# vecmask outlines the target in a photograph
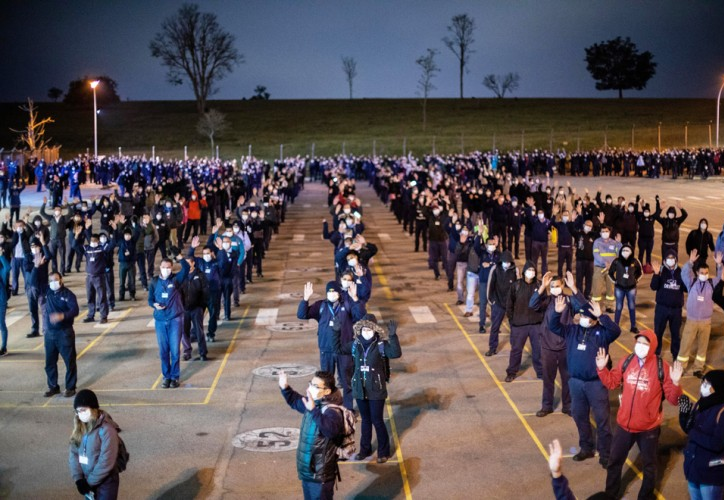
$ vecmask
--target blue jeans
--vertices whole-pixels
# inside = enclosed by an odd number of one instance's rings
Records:
[[[614,291],[616,308],[615,309],[615,322],[618,326],[621,317],[624,298],[626,298],[632,329],[635,327],[636,323],[635,305],[636,293],[636,287],[628,290],[619,287],[615,287]]]
[[[184,316],[183,314],[168,321],[155,321],[155,327],[161,362],[162,375],[164,379],[178,380],[180,377],[180,368],[179,361],[181,334],[184,324]]]
[[[0,349],[6,349],[7,347],[8,331],[6,323],[7,302],[3,302],[5,303],[0,303],[0,332],[1,340]]]
[[[304,500],[329,500],[333,499],[335,482],[334,480],[323,483],[302,480],[302,484],[304,497]]]
[[[592,452],[597,449],[601,458],[608,459],[611,446],[612,437],[610,429],[610,404],[607,390],[600,380],[586,381],[574,378],[569,378],[569,385],[572,407],[572,416],[576,424],[579,435],[579,445],[582,452]],[[590,420],[590,411],[592,410],[597,429],[597,443],[594,442]]]
[[[359,453],[364,456],[371,455],[371,442],[372,426],[374,426],[377,437],[378,444],[377,457],[390,457],[389,435],[383,417],[385,402],[384,400],[377,400],[357,399],[357,404],[361,417],[361,432]]]
[[[472,273],[468,271],[466,275],[466,305],[465,312],[472,312],[474,304],[474,297],[476,288],[479,283],[479,277],[477,273]]]
[[[487,299],[487,281],[479,281],[479,326],[484,327],[486,320],[486,314],[488,302]]]
[[[692,500],[721,500],[724,496],[724,486],[720,485],[713,485],[699,484],[688,482],[688,490]]]

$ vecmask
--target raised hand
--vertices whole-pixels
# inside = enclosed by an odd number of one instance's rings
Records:
[[[566,303],[565,299],[563,295],[560,295],[556,298],[555,303],[555,311],[560,314],[564,311],[566,307]]]
[[[722,262],[722,258],[723,256],[722,252],[715,252],[714,256],[714,260],[717,265],[720,266]]]
[[[576,288],[575,281],[573,274],[571,271],[567,271],[565,277],[565,283],[567,287],[571,290],[575,292]]]
[[[199,238],[198,236],[194,236],[192,239],[191,243],[191,247],[195,249],[196,248],[199,246]]]
[[[289,387],[288,380],[288,376],[282,369],[279,373],[279,375],[278,382],[281,389],[285,389],[285,388]]]
[[[673,384],[678,387],[682,374],[683,376],[683,367],[682,363],[677,360],[673,364],[670,368],[670,372],[669,374]]]
[[[689,260],[692,264],[693,263],[697,260],[698,256],[698,250],[696,249],[692,249],[690,255]],[[715,256],[715,261],[716,259],[716,254]],[[720,256],[720,260],[721,262],[721,258]]]
[[[653,270],[655,274],[659,274],[661,267],[660,263],[654,260],[652,260],[651,265]]]
[[[311,282],[307,282],[304,287],[303,297],[305,301],[309,301],[309,300],[313,294],[313,285]]]
[[[542,281],[543,287],[547,288],[552,280],[553,276],[552,272],[548,271],[549,272],[546,272],[542,279]]]
[[[593,301],[589,301],[589,305],[591,306],[591,310],[593,314],[596,318],[600,317],[602,313],[601,308],[599,302]]]
[[[351,299],[356,302],[358,300],[357,293],[357,285],[354,281],[349,284],[348,290],[348,294]]]
[[[562,448],[560,443],[558,439],[554,439],[549,445],[549,468],[551,473],[554,478],[559,478],[562,474],[561,466],[562,456]]]
[[[599,348],[595,359],[596,365],[599,370],[603,370],[607,365],[609,360],[609,356],[604,348]]]
[[[397,331],[397,322],[394,320],[389,320],[388,323],[388,332],[390,336],[396,335]]]

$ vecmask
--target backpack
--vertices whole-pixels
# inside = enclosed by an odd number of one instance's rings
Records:
[[[123,440],[119,434],[118,439],[119,440],[118,447],[118,453],[116,463],[116,467],[118,472],[122,472],[126,470],[130,455]]]
[[[663,361],[661,357],[657,355],[657,368],[658,378],[660,382],[661,386],[662,394],[661,398],[662,404],[665,399],[664,386],[664,374]],[[622,367],[622,377],[630,363],[633,359],[635,357],[635,353],[631,353],[624,361]]]
[[[341,438],[338,439],[337,448],[337,455],[339,460],[349,460],[353,458],[356,452],[355,431],[356,418],[354,412],[343,406],[332,404],[327,404],[324,408],[323,412],[328,408],[333,408],[340,411],[342,415],[344,423],[344,431]]]
[[[378,341],[377,346],[378,344],[378,350],[380,355],[384,362],[385,382],[389,384],[391,371],[390,368],[390,363],[389,359],[385,353],[385,348],[384,341]]]

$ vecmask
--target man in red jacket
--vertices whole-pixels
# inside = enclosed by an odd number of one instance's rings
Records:
[[[613,438],[607,469],[606,492],[611,498],[620,498],[620,491],[622,469],[631,448],[637,443],[643,462],[643,479],[638,498],[643,499],[655,498],[654,489],[656,477],[656,456],[663,414],[662,407],[664,396],[672,405],[677,406],[679,397],[682,393],[679,383],[683,372],[683,366],[677,360],[672,367],[655,355],[658,341],[654,331],[646,330],[635,336],[636,342],[633,355],[621,359],[612,370],[607,369],[609,357],[604,349],[599,349],[596,361],[599,378],[610,391],[622,385],[621,403],[617,415],[618,426]]]

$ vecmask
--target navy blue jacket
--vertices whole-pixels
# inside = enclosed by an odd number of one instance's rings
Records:
[[[724,456],[724,405],[720,404],[712,406],[703,411],[698,411],[698,403],[693,409],[693,421],[681,422],[682,428],[688,435],[688,441],[684,453],[684,470],[686,479],[691,482],[699,484],[718,485],[724,485],[724,476],[722,472],[724,466],[709,467],[709,461]]]
[[[684,294],[687,290],[681,275],[681,268],[677,267],[673,270],[662,264],[659,273],[652,276],[650,288],[656,292],[655,300],[656,304],[671,308],[682,308],[684,304]]]
[[[531,214],[528,219],[531,226],[531,235],[532,241],[541,242],[548,242],[548,234],[550,230],[551,226],[551,221],[547,219],[540,221],[536,215]]]
[[[46,246],[42,246],[41,251],[45,258],[45,262],[36,267],[34,257],[32,253],[27,253],[23,261],[27,288],[36,288],[42,291],[44,291],[48,284],[49,271],[48,270],[49,264],[52,258],[52,255]]]
[[[8,292],[9,288],[10,280],[10,274],[11,268],[8,259],[3,252],[0,252],[0,305],[7,305],[9,298]]]
[[[620,327],[606,314],[601,315],[596,325],[590,328],[584,328],[575,324],[565,325],[561,323],[561,314],[554,311],[549,320],[548,329],[553,333],[566,339],[567,349],[567,363],[570,377],[585,381],[599,380],[595,359],[599,348],[603,348],[607,351],[610,344],[616,340],[621,333]],[[578,348],[585,345],[585,349]]]
[[[43,323],[46,327],[45,336],[50,339],[64,336],[73,337],[75,333],[73,327],[74,318],[79,315],[79,308],[76,296],[73,292],[63,285],[58,291],[52,291],[47,287],[45,297],[45,307],[43,311]],[[52,323],[49,318],[52,313],[64,313],[64,319],[57,323]]]
[[[475,236],[473,246],[473,248],[479,258],[480,267],[478,273],[480,283],[487,283],[489,278],[490,273],[493,269],[494,265],[498,264],[500,260],[500,254],[496,249],[492,254],[486,250],[488,248],[483,248],[480,236]],[[487,268],[482,264],[488,263],[490,264]]]
[[[169,278],[164,280],[159,276],[154,277],[149,285],[148,300],[148,305],[154,309],[154,321],[159,322],[168,321],[178,317],[184,314],[184,309],[181,285],[185,279],[189,269],[189,265],[183,260],[181,260],[182,270],[176,274],[172,273]],[[160,311],[154,307],[154,302],[166,307]]]
[[[298,319],[305,320],[314,319],[318,321],[318,345],[320,352],[335,353],[334,336],[335,320],[340,329],[340,339],[343,344],[351,342],[354,337],[352,325],[361,319],[366,313],[365,304],[360,300],[353,302],[348,295],[343,293],[335,306],[329,303],[326,299],[317,301],[311,305],[305,300],[300,301],[297,313]]]
[[[215,258],[208,262],[204,261],[203,258],[195,257],[195,266],[205,274],[209,285],[209,290],[212,292],[216,292],[220,290],[221,280],[218,263]],[[194,257],[194,248],[190,247],[188,253],[188,257]]]
[[[573,244],[573,223],[570,221],[566,222],[559,221],[553,222],[553,226],[556,228],[558,233],[557,244],[558,247],[571,247]]]
[[[119,263],[123,262],[128,263],[135,263],[136,259],[136,248],[139,232],[134,232],[130,240],[126,241],[123,235],[124,234],[117,230],[114,242],[112,246],[118,248],[118,259]]]

